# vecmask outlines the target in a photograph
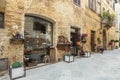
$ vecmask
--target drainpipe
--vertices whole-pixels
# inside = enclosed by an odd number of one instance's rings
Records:
[[[102,0],[100,0],[100,17],[102,17],[102,5]],[[101,26],[101,30],[102,28],[102,18],[101,19],[101,23],[100,21],[101,25],[100,23]]]
[[[103,33],[102,20],[102,0],[100,0],[100,21],[101,19],[100,24],[100,29],[102,41],[102,47],[103,45]]]

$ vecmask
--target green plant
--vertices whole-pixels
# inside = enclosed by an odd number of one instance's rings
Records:
[[[22,67],[22,63],[18,62],[14,62],[12,65],[12,68],[17,68]]]
[[[115,40],[112,39],[110,42],[114,42]]]
[[[109,14],[109,12],[107,11],[103,11],[102,16],[102,18],[108,18]]]
[[[100,44],[101,43],[101,39],[99,38],[97,38],[98,43]]]
[[[114,42],[119,42],[119,40],[115,40]]]
[[[102,19],[105,25],[106,27],[110,26],[108,27],[113,26],[115,17],[115,14],[112,14],[107,11],[104,11],[102,14]],[[105,21],[106,22],[104,22],[104,21]]]
[[[67,53],[66,56],[71,56],[71,54],[69,53]]]

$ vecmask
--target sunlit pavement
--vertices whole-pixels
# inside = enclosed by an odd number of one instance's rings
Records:
[[[16,80],[120,80],[120,49],[114,49],[116,50],[109,51],[105,51],[104,54],[96,53],[97,54],[92,54],[92,56],[88,58],[76,58],[74,62],[71,63],[61,62],[54,64],[46,66],[33,69],[29,70],[26,71],[26,77],[20,78]]]

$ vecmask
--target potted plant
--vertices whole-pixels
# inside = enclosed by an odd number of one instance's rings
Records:
[[[19,78],[25,76],[25,70],[23,65],[22,64],[22,63],[16,61],[16,62],[13,63],[11,67],[10,65],[10,73],[11,79],[14,79]]]
[[[85,53],[84,57],[90,57],[91,55],[92,54],[88,51],[85,51]]]
[[[110,42],[113,43],[115,40],[112,39]]]
[[[120,40],[114,40],[114,46],[116,44],[115,48],[118,49],[119,41]],[[118,44],[117,45],[117,43],[118,43]]]
[[[102,14],[102,24],[104,24],[104,26],[108,29],[114,25],[114,23],[115,15],[108,12],[109,11],[104,11]]]
[[[83,33],[81,37],[81,41],[82,43],[86,43],[87,42],[86,37],[89,35],[84,33]]]
[[[118,40],[113,41],[116,43],[120,41]]]
[[[24,38],[22,34],[18,32],[12,34],[12,38],[10,39],[10,43],[18,44],[19,43],[24,43]]]
[[[64,58],[65,62],[68,62],[69,63],[74,61],[74,56],[69,53],[67,54],[66,54]]]

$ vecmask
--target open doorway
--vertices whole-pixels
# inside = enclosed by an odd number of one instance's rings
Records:
[[[72,49],[72,51],[71,49],[72,53],[71,51],[72,55],[77,56],[78,54],[78,47],[76,43],[78,42],[76,41],[80,41],[80,28],[72,27],[71,28],[71,37],[72,47],[71,45]]]
[[[38,66],[39,65],[44,64],[45,58],[46,57],[48,57],[49,58],[48,60],[49,63],[50,57],[49,57],[50,55],[50,46],[52,46],[53,42],[52,43],[53,39],[52,41],[53,37],[53,25],[52,23],[48,21],[37,17],[31,16],[25,16],[25,23],[24,32],[25,40],[24,49],[25,47],[24,51],[25,61],[25,65],[28,67]]]

